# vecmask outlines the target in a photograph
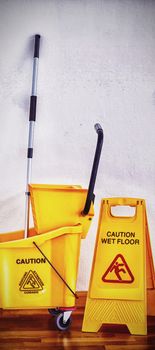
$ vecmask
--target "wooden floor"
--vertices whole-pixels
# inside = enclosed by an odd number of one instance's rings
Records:
[[[53,317],[45,310],[24,310],[14,311],[10,310],[8,311],[0,310],[0,349],[15,350],[23,349],[30,350],[35,349],[39,350],[42,349],[46,350],[53,349],[80,349],[84,350],[86,349],[121,350],[155,350],[155,316],[148,316],[148,336],[140,336],[130,335],[125,326],[112,326],[104,325],[98,333],[82,333],[81,330],[83,315],[83,307],[79,307],[72,315],[72,323],[70,329],[67,331],[61,331],[57,330]]]

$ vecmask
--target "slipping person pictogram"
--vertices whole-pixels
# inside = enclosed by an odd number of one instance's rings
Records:
[[[113,266],[110,271],[111,272],[114,270],[115,273],[118,279],[118,280],[122,281],[122,278],[121,273],[125,274],[126,272],[127,271],[123,268],[119,268],[122,266],[124,266],[124,264],[122,263],[118,263],[118,261],[116,261],[116,262]]]
[[[102,281],[104,282],[115,283],[131,283],[134,281],[134,277],[125,259],[122,254],[118,254],[114,259],[102,277]]]
[[[25,272],[23,277],[19,284],[19,290],[22,292],[27,293],[25,294],[38,293],[40,291],[44,290],[43,289],[44,284],[38,275],[36,271],[29,270],[28,272]]]

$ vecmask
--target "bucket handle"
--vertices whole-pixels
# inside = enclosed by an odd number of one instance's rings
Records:
[[[90,179],[87,196],[84,209],[83,208],[82,214],[83,216],[87,215],[90,209],[91,203],[94,202],[95,197],[94,193],[94,189],[97,175],[98,167],[100,159],[103,142],[104,134],[103,135],[103,130],[100,124],[98,123],[97,122],[94,126],[95,129],[98,135],[97,143],[96,148],[93,165]]]
[[[58,271],[46,256],[40,248],[36,243],[34,240],[33,243],[35,246],[46,260],[48,263],[56,273],[66,286],[71,292],[77,300],[78,298],[78,297],[76,293],[74,293],[74,292],[68,284],[60,274]]]

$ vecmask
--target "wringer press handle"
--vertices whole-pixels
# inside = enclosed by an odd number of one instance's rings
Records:
[[[102,149],[104,134],[103,135],[103,130],[100,124],[98,123],[94,126],[98,135],[97,144],[94,159],[91,175],[89,184],[87,196],[84,209],[83,208],[82,214],[83,216],[87,215],[90,209],[91,203],[94,202],[95,195],[94,194],[94,190],[97,174],[100,158]]]

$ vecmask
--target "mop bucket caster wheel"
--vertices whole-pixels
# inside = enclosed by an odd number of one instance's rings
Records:
[[[58,329],[63,331],[67,330],[70,326],[71,322],[71,316],[65,323],[64,320],[64,313],[60,313],[60,314],[56,316],[56,325]]]
[[[57,308],[52,308],[50,309],[49,307],[48,311],[52,316],[56,316],[60,314],[61,312],[62,311]]]

